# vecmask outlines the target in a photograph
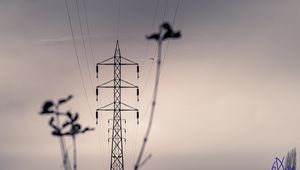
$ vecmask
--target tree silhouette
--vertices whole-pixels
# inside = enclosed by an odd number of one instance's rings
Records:
[[[69,101],[74,96],[70,95],[68,97],[58,100],[57,104],[50,100],[45,102],[40,113],[42,115],[51,115],[49,122],[49,126],[53,129],[52,134],[54,136],[59,137],[60,140],[61,152],[62,150],[64,169],[66,170],[70,170],[72,169],[70,164],[68,151],[67,150],[65,146],[64,140],[63,136],[70,136],[72,137],[73,145],[73,170],[77,170],[77,154],[76,137],[78,134],[82,134],[95,129],[94,128],[86,127],[84,128],[78,123],[79,115],[78,113],[73,113],[69,111],[65,112],[59,112],[59,106]],[[65,119],[65,121],[62,125],[60,122],[60,116],[63,116]]]

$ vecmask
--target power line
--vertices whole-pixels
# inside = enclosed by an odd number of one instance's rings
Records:
[[[144,85],[144,86],[143,90],[141,94],[143,94],[145,90],[146,86],[147,87],[150,76],[150,72],[152,71],[153,62],[152,62],[147,76],[146,81]],[[168,4],[168,0],[166,0],[166,2],[164,6],[163,16],[162,18],[162,22],[164,22],[165,17],[167,10]],[[147,107],[146,112],[145,111],[141,118],[141,122],[143,120],[147,113],[150,107],[151,103],[152,102],[150,102]],[[164,58],[166,57],[163,57],[162,63],[163,65]],[[177,1],[177,5],[176,12],[178,7],[178,3]],[[168,39],[168,43],[169,45],[169,41]],[[148,44],[150,43],[148,40]],[[152,23],[154,23],[153,21]],[[156,7],[157,9],[157,6]],[[152,27],[153,29],[153,26]],[[151,31],[152,33],[152,30]],[[166,53],[165,54],[166,56]]]
[[[148,84],[151,73],[153,66],[153,62],[152,60],[151,65],[145,77],[146,77],[146,80],[142,88],[143,89],[141,93],[141,95],[143,95],[146,88]],[[154,23],[156,18],[159,4],[159,0],[157,0],[155,6],[155,10],[152,21],[151,28],[150,32],[153,32]],[[144,65],[146,59],[148,59],[148,55],[149,47],[150,42],[148,40],[147,45],[145,56],[147,57],[145,57],[141,66],[142,69]],[[143,114],[143,115],[141,120],[142,122],[143,116],[144,118],[147,113],[148,109],[145,110],[147,111]],[[149,108],[149,107],[151,103],[149,103],[149,106],[146,108]],[[166,7],[165,8],[166,10]]]
[[[86,100],[90,113],[91,117],[92,115],[92,111],[88,97],[86,87],[84,82],[83,75],[79,59],[78,51],[76,45],[75,36],[74,38],[74,33],[71,20],[69,9],[68,0],[65,0],[65,4],[69,26],[73,42],[74,50],[78,66],[79,71],[80,73],[80,77],[84,91],[85,96]]]
[[[88,17],[87,6],[86,0],[83,0],[83,6],[85,21],[86,26],[87,30],[88,43],[89,43],[91,55],[93,60],[93,65],[96,66],[95,56],[94,55],[93,44],[91,38],[89,23]],[[98,127],[97,128],[97,136],[98,142],[97,142],[104,156],[103,158],[101,153],[101,158],[103,163],[105,162],[105,157],[109,157],[106,154],[106,152],[104,148],[105,148],[103,144],[103,141],[101,139],[104,139],[102,132],[101,133]],[[103,165],[102,163],[103,168],[106,169],[107,169],[107,168],[104,163]],[[101,138],[100,140],[99,132],[101,136]]]
[[[177,3],[175,12],[173,20],[173,26],[175,23],[175,21],[177,14],[180,2],[180,0],[178,0]]]
[[[93,59],[94,67],[96,64],[95,57],[94,55],[93,44],[91,39],[90,30],[88,16],[87,11],[87,7],[86,0],[83,0],[84,6],[84,13],[86,24],[87,30],[87,34],[89,42],[91,54]]]
[[[84,36],[83,31],[81,18],[80,11],[78,3],[78,0],[75,0],[76,6],[78,16],[80,31],[81,37],[82,43],[83,41],[84,54],[88,68],[89,79],[90,79],[92,90],[94,85],[94,84],[91,77],[91,73],[90,69],[91,70],[87,55],[86,45]]]
[[[138,130],[140,129],[136,128],[135,128],[136,130],[135,131],[133,143],[132,155],[131,158],[132,158],[130,164],[131,162],[133,166],[134,165],[135,157],[136,149],[138,134]],[[140,102],[136,102],[136,108],[140,108],[139,103]],[[139,79],[137,79],[137,83],[136,81],[138,87],[140,86]]]
[[[151,70],[152,72],[153,61],[152,61],[149,69],[147,73],[146,75],[145,73],[146,80],[143,86],[141,94],[143,94],[148,84],[148,83],[150,76]],[[159,4],[159,0],[157,0],[155,6],[155,10],[152,21],[151,28],[150,32],[153,32],[154,23],[156,18]],[[147,43],[145,57],[141,66],[142,69],[143,67],[145,62],[148,57],[149,46],[150,42],[148,41]]]
[[[150,32],[154,31],[153,30],[154,24],[157,14],[159,2],[159,0],[156,1],[156,2],[154,15],[153,15],[151,27]],[[148,59],[148,54],[150,42],[148,40],[146,48],[145,57],[142,63],[141,68],[143,68],[145,60]]]
[[[168,4],[168,0],[166,0],[165,9],[164,7],[164,12],[162,20],[163,23],[164,21],[164,20],[166,13]]]
[[[118,10],[117,19],[117,41],[119,39],[119,35],[120,23],[120,16],[121,4],[120,0],[118,0],[118,8],[117,12]]]
[[[99,133],[100,133],[102,140],[103,138],[103,134],[99,131],[98,127],[96,128],[97,134],[97,138],[99,142],[99,144],[97,141],[98,145],[102,151],[102,152],[104,155],[104,157],[107,157],[105,150],[103,148],[103,144],[100,139]],[[106,164],[103,164],[101,165],[105,168],[103,169],[109,169],[104,165]],[[104,163],[105,161],[103,160],[105,160],[101,155],[101,158],[103,162]]]
[[[159,83],[160,73],[161,65],[160,67],[161,61],[161,50],[162,40],[160,37],[161,31],[160,29],[159,34],[157,34],[154,36],[158,35],[157,41],[158,43],[158,58],[157,63],[155,80],[154,91],[153,91],[151,112],[148,124],[142,145],[135,164],[134,169],[137,170],[148,160],[148,156],[143,162],[142,160],[146,145],[148,139],[152,126],[154,115],[155,108],[156,104],[156,100],[158,92],[158,87]],[[165,13],[164,14],[165,16]]]
[[[177,0],[177,3],[174,15],[172,23],[172,25],[175,25],[175,21],[177,14],[180,2],[180,0]],[[163,65],[164,65],[167,54],[168,49],[169,45],[169,41],[168,39],[167,44],[165,52],[165,55],[163,56],[162,63],[161,67],[163,67]]]
[[[176,8],[175,11],[172,23],[173,23],[174,26],[176,18],[177,15],[180,2],[180,0],[177,0]],[[165,60],[166,56],[167,56],[167,52],[169,45],[169,41],[168,39],[167,43],[165,55],[163,56],[161,68],[161,73],[162,71]],[[145,117],[150,107],[151,103],[149,103],[149,105],[147,107],[146,111],[144,115],[142,115],[141,120],[142,122]],[[148,77],[146,82],[149,80],[149,77]],[[143,89],[142,93],[142,95],[144,91]],[[146,86],[148,84],[144,85]],[[165,11],[164,14],[165,16]],[[166,4],[167,6],[167,3]],[[166,10],[166,7],[165,8]]]
[[[151,73],[153,66],[154,60],[152,60],[150,67],[146,75],[145,74],[146,80],[142,88],[143,89],[141,93],[141,95],[143,95],[145,90],[148,86],[149,81]],[[152,20],[151,31],[149,32],[153,32],[154,23],[156,18],[159,4],[159,0],[156,1],[156,2],[154,15]],[[147,58],[148,60],[148,56],[149,46],[150,42],[148,40],[147,45],[146,52],[145,56],[146,56],[144,59],[141,67],[143,68],[144,63]],[[150,102],[148,107],[147,107],[146,111],[143,115],[141,121],[142,121],[146,114],[150,105],[151,105],[151,102]]]
[[[164,6],[164,10],[162,20],[163,23],[164,21],[164,19],[167,11],[168,3],[170,1],[166,0],[166,2]],[[158,5],[159,0],[157,0],[155,12],[152,23],[151,32],[153,31],[154,20],[156,16]],[[147,86],[147,83],[149,79],[150,75],[148,72],[148,76],[147,77],[145,86]],[[152,66],[153,62],[152,62],[149,72],[151,72],[152,70]],[[148,45],[150,43],[148,40]]]
[[[154,59],[151,63],[150,69],[148,71],[145,75],[145,77],[147,77],[145,82],[142,88],[141,96],[143,95],[146,88],[148,84],[149,79],[151,74],[150,74],[152,70],[153,66]],[[159,4],[159,0],[156,0],[154,11],[154,13],[152,18],[151,27],[150,31],[152,32],[153,30],[154,24],[157,17],[157,13]],[[137,145],[138,129],[137,130],[135,136],[135,138],[133,147],[133,166],[135,162],[134,162],[136,158],[135,158],[137,154],[136,149],[137,151]],[[146,60],[147,58],[148,60],[149,47],[150,43],[148,40],[146,47],[145,57],[144,58],[142,62],[141,68],[143,69],[144,64]],[[146,114],[148,110],[148,109],[147,110],[143,115],[141,120],[142,122],[143,116],[144,118]]]
[[[158,50],[158,56],[157,67],[155,79],[155,83],[153,95],[151,111],[150,117],[148,125],[144,139],[144,141],[141,147],[141,149],[138,156],[134,169],[137,170],[142,164],[141,165],[143,155],[146,145],[147,140],[150,133],[153,121],[154,114],[156,103],[156,98],[158,93],[158,89],[160,73],[160,65],[161,49],[161,45],[159,45]]]
[[[137,170],[149,160],[151,156],[151,154],[142,161],[143,156],[146,146],[152,127],[153,121],[156,105],[157,97],[158,93],[158,89],[161,71],[161,55],[162,45],[163,41],[169,38],[178,38],[182,37],[180,31],[174,32],[171,28],[171,26],[167,23],[163,23],[160,27],[159,31],[158,33],[154,33],[149,36],[147,36],[148,41],[149,40],[153,39],[157,41],[158,47],[158,57],[157,61],[156,70],[155,82],[152,100],[152,104],[150,113],[150,117],[149,119],[147,128],[141,148],[135,165],[134,169]],[[163,28],[166,32],[162,36],[163,30]]]
[[[87,93],[86,86],[84,82],[83,75],[79,59],[78,49],[77,48],[75,39],[74,34],[73,28],[70,15],[68,0],[65,0],[65,5],[67,13],[68,23],[69,21],[69,26],[72,37],[73,43],[75,54],[77,60],[78,68],[80,73],[80,77],[84,91],[85,97],[89,110],[89,111],[91,118],[93,118],[90,104]],[[99,134],[97,133],[98,140],[99,142],[99,146],[102,150],[103,152],[103,146],[100,139],[99,138]],[[102,163],[102,167],[103,166],[105,170],[106,168]],[[101,136],[102,138],[102,134],[101,132]],[[101,160],[104,162],[106,161]],[[104,151],[103,153],[105,153]],[[102,158],[103,160],[103,157]]]

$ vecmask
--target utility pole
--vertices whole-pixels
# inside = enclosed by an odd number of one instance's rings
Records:
[[[123,144],[123,140],[126,141],[122,134],[123,130],[122,123],[122,111],[132,111],[136,112],[137,120],[137,124],[139,124],[139,110],[127,104],[123,103],[121,98],[122,94],[121,90],[125,88],[132,88],[136,89],[137,97],[137,101],[139,101],[139,87],[122,79],[122,66],[136,66],[137,70],[137,78],[139,78],[139,64],[132,61],[121,56],[121,53],[118,40],[117,40],[115,49],[114,56],[96,64],[96,74],[98,79],[99,70],[99,66],[114,66],[114,78],[107,82],[100,85],[96,86],[96,99],[98,102],[98,95],[100,94],[99,90],[103,88],[103,89],[108,88],[112,88],[114,92],[113,97],[114,95],[114,100],[112,103],[105,105],[101,107],[96,110],[96,122],[98,125],[99,112],[113,112],[113,122],[111,142],[112,142],[111,147],[111,155],[110,170],[124,170],[124,159]]]

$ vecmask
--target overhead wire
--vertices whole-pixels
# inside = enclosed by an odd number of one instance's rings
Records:
[[[131,159],[130,164],[131,162],[132,166],[134,166],[135,160],[137,158],[135,158],[137,146],[138,138],[138,130],[139,132],[138,124],[136,124],[136,126],[134,134],[132,146],[132,150],[130,156],[131,154]],[[140,87],[139,78],[135,79],[137,80],[136,82],[138,87]],[[139,103],[139,101],[137,101],[136,104],[136,108],[140,109],[138,108],[140,108]]]
[[[180,2],[180,0],[177,0],[177,3],[174,16],[173,19],[173,24],[175,24],[175,20],[177,15]]]
[[[145,91],[148,86],[148,85],[150,78],[151,73],[153,68],[154,60],[152,60],[150,67],[148,70],[147,74],[145,75],[146,79],[145,84],[144,82],[142,89],[141,94],[143,97],[143,95]],[[156,18],[159,4],[159,0],[156,1],[154,16],[153,14],[153,16],[151,28],[150,32],[153,32],[154,23]],[[146,56],[143,61],[142,65],[142,69],[144,64],[144,63],[147,58],[148,60],[148,54],[149,46],[150,42],[148,40],[147,42],[146,55],[144,56]],[[146,114],[150,105],[151,105],[151,102],[150,102],[146,110],[142,116],[141,117],[141,121],[142,121]],[[164,14],[165,16],[165,11]],[[166,7],[165,8],[166,10]],[[155,59],[155,56],[154,57]]]
[[[141,95],[143,97],[144,92],[148,84],[149,79],[151,74],[150,74],[152,70],[154,62],[152,60],[150,67],[145,75],[146,79],[145,83],[143,85]],[[150,31],[151,33],[153,30],[155,21],[157,17],[158,10],[159,4],[159,0],[156,0],[154,11],[154,13],[152,19]],[[137,151],[137,145],[138,129],[137,129],[135,134],[135,138],[133,148],[133,155],[132,164],[134,165],[137,154],[136,149]],[[144,65],[146,60],[149,59],[148,56],[150,43],[148,40],[147,42],[145,54],[145,57],[143,58],[141,67],[142,69]],[[141,119],[140,119],[141,121],[143,120]]]
[[[135,135],[135,139],[133,145],[130,149],[129,152],[134,154],[130,154],[132,158],[131,158],[134,165],[135,157],[135,152],[136,148],[137,136],[138,132],[136,131]],[[154,24],[155,18],[156,20],[158,6],[159,2],[159,0],[156,1],[156,2],[154,15],[152,20],[151,31],[153,30]],[[143,66],[145,62],[145,61],[148,57],[147,56],[148,56],[149,46],[149,42],[147,42],[146,50],[145,55],[146,57],[144,58],[142,63],[141,68],[143,68]],[[147,78],[147,82],[148,81],[150,74],[150,73],[152,69],[153,62],[152,62],[149,70],[148,71],[147,76],[148,74]],[[145,87],[145,84],[144,85]]]
[[[87,35],[88,41],[90,48],[90,52],[93,60],[93,64],[95,68],[96,66],[96,61],[93,48],[93,43],[91,38],[89,22],[87,8],[87,4],[86,0],[83,0],[83,7],[85,22],[87,30]],[[103,135],[104,134],[100,132],[99,127],[97,127],[96,130],[97,131],[98,145],[104,156],[103,158],[101,153],[101,156],[102,162],[107,162],[103,159],[108,158],[106,151],[104,148],[104,145],[102,140],[100,139],[104,139]],[[106,164],[102,164],[104,167],[104,169],[108,169],[106,167]],[[96,103],[95,104],[96,106]]]
[[[152,67],[154,62],[152,61],[149,69],[148,70],[147,74],[145,74],[146,80],[144,84],[143,85],[143,86],[141,94],[142,96],[147,86],[151,71],[152,71]],[[153,30],[154,24],[157,14],[159,4],[159,0],[157,0],[156,3],[155,7],[155,11],[152,19],[151,29],[150,32],[154,31]],[[150,43],[151,42],[147,41],[146,51],[144,59],[141,66],[142,69],[147,58],[148,59],[149,59],[148,56],[149,47]]]
[[[120,16],[121,8],[121,4],[120,0],[118,0],[118,8],[117,12],[118,10],[117,19],[117,38],[115,39],[119,40],[120,25]]]
[[[150,76],[150,72],[152,71],[153,62],[152,62],[149,70],[148,75],[146,79],[146,81],[144,85],[144,88],[146,88],[147,87]],[[152,23],[151,31],[152,33],[155,17],[156,19],[156,15],[158,6],[158,0],[156,4],[155,12]],[[166,2],[164,8],[163,16],[162,21],[163,22],[165,17],[168,5],[168,0],[166,0]],[[141,118],[141,120],[142,122],[144,118],[147,113],[149,108],[150,108],[151,102],[150,102],[146,110]],[[148,47],[149,43],[148,41],[146,55],[148,52]],[[144,90],[143,88],[142,94],[144,93],[145,89]],[[143,60],[143,64],[141,65],[144,65],[144,61],[146,60]],[[139,161],[139,156],[138,159]],[[148,134],[148,131],[147,132]],[[136,150],[136,147],[135,148]]]
[[[160,63],[161,57],[161,47],[159,44],[158,51],[158,57],[156,70],[155,83],[153,93],[152,104],[150,116],[147,128],[145,134],[144,139],[135,164],[134,169],[137,170],[146,162],[144,161],[142,161],[143,155],[145,150],[149,135],[152,128],[153,120],[156,106],[156,102],[158,91],[160,72],[160,68],[161,61]],[[147,158],[146,160],[148,160]],[[142,165],[141,163],[142,162]]]
[[[155,6],[155,11],[153,16],[152,21],[150,32],[154,31],[153,30],[154,24],[157,14],[159,4],[159,0],[157,0]],[[147,58],[148,60],[148,55],[150,42],[148,40],[147,42],[145,56],[142,63],[141,67],[142,69],[146,60]]]
[[[146,143],[151,128],[154,111],[155,102],[157,91],[158,84],[159,78],[158,78],[160,75],[162,71],[163,65],[159,66],[157,66],[156,80],[154,92],[153,97],[153,101],[151,109],[151,115],[150,113],[149,123],[144,140],[144,141],[141,148],[137,161],[135,165],[135,168],[136,170],[141,166],[147,161],[149,157],[146,158],[143,163],[140,163],[140,162],[142,158]],[[177,3],[173,20],[173,26],[175,23],[175,21],[177,14],[179,6],[180,0],[178,0]],[[163,58],[162,65],[164,62],[166,57],[169,44],[169,40],[168,42],[165,54]],[[147,113],[150,107],[151,103],[150,103],[147,108],[147,109],[145,113],[142,117],[141,120],[141,122]],[[163,21],[164,19],[167,7],[165,7],[165,13],[164,11]],[[149,155],[150,157],[152,156],[150,155]],[[168,0],[166,3],[167,4]]]
[[[65,0],[65,4],[67,15],[69,26],[72,38],[73,45],[76,58],[81,80],[82,86],[84,90],[85,97],[88,107],[89,110],[92,117],[92,111],[88,97],[85,83],[84,82],[82,69],[80,63],[78,51],[76,44],[74,33],[74,32],[71,19],[70,14],[68,2],[68,0]]]
[[[88,18],[87,7],[86,0],[83,1],[84,5],[84,12],[86,24],[87,30],[87,34],[89,42],[91,55],[92,55],[94,65],[96,68],[96,61],[93,48],[93,44],[90,32],[89,22]],[[101,133],[98,127],[97,130],[98,143],[100,147],[100,149],[101,149],[104,156],[104,157],[105,158],[101,157],[103,162],[106,162],[104,161],[103,160],[103,159],[108,158],[107,153],[104,147],[103,141],[104,140],[100,140],[105,138],[103,135],[103,133]],[[106,164],[103,164],[103,165],[105,168],[105,169],[109,169],[107,168],[106,168]],[[100,132],[100,136],[99,135]],[[101,135],[101,139],[100,138]]]
[[[81,67],[78,50],[77,47],[75,39],[74,30],[72,24],[70,13],[69,4],[68,5],[68,0],[65,0],[65,4],[67,15],[69,26],[72,38],[74,50],[76,58],[79,71],[80,75],[80,77],[82,85],[84,91],[85,97],[88,107],[91,118],[93,118],[92,113],[92,111],[88,96],[86,86],[84,82],[82,69]],[[76,1],[77,11],[80,19],[79,9],[77,0]],[[83,33],[81,23],[81,18],[80,21],[81,33],[82,39],[83,37]],[[97,135],[99,141],[100,141],[98,132]],[[103,145],[99,144],[99,147],[102,148],[101,146]],[[88,21],[87,18],[87,14],[86,17],[86,21]],[[102,164],[102,167],[103,165],[105,169],[107,168]],[[86,10],[86,4],[85,6],[85,12]],[[86,47],[84,45],[84,47],[86,51]],[[89,35],[89,30],[88,33]],[[89,36],[90,38],[90,35]]]
[[[177,15],[180,2],[180,0],[177,0],[177,3],[173,19],[172,24],[174,27],[176,18]],[[167,43],[166,50],[165,48],[165,53],[162,60],[162,63],[161,68],[162,66],[161,70],[161,72],[164,65],[166,58],[169,45],[170,40],[168,40]]]
[[[174,26],[176,18],[177,15],[180,2],[180,0],[177,0],[176,8],[175,11],[172,23]],[[161,73],[162,71],[163,65],[166,57],[169,44],[169,40],[168,39],[167,43],[165,55],[163,57],[161,68]],[[145,117],[150,107],[151,103],[150,103],[147,108],[145,113],[141,118],[141,120],[142,122]],[[164,15],[165,17],[165,12]]]
[[[168,0],[166,0],[166,4],[165,5],[163,17],[162,22],[164,22],[165,17],[168,5]]]
[[[135,129],[134,127],[135,131],[134,129],[134,134],[131,139],[132,141],[130,147],[129,145],[130,149],[128,150],[129,152],[129,156],[131,157],[129,157],[127,162],[129,163],[127,164],[131,164],[134,165],[136,145],[137,141],[138,130],[137,126],[138,126],[137,124]],[[139,108],[139,101],[136,101],[135,109],[136,108],[140,109]],[[136,84],[139,88],[139,80],[137,77],[136,82]]]
[[[103,149],[104,145],[103,146],[103,142],[101,142],[102,140],[101,139],[103,139],[103,134],[99,131],[99,127],[97,125],[96,131],[97,129],[97,136],[99,143],[98,141],[98,145],[102,151],[103,155],[104,153],[104,159],[101,154],[101,158],[103,163],[106,162],[105,159],[105,158],[109,158],[108,157],[106,154],[105,149]],[[104,169],[107,169],[109,168],[106,168],[106,164],[103,164],[101,165],[104,166]],[[100,136],[99,135],[100,132]],[[101,136],[101,138],[99,137]]]
[[[164,22],[167,10],[167,9],[169,2],[168,0],[166,0],[166,1],[163,7],[162,6],[163,10],[163,15],[161,21],[162,22]],[[151,104],[151,101],[150,101],[145,112],[144,113],[141,117],[141,123],[142,121],[145,117],[147,114]],[[150,76],[150,74],[149,74],[146,81],[148,83]],[[152,70],[152,66],[150,70],[151,72]],[[143,90],[142,95],[144,91],[145,90]],[[147,84],[144,85],[147,86]],[[153,65],[153,62],[152,63]]]
[[[93,82],[91,77],[91,73],[90,69],[91,70],[88,57],[87,55],[87,51],[86,46],[85,39],[83,31],[81,18],[80,11],[78,3],[78,0],[75,0],[76,8],[78,16],[79,25],[80,29],[81,39],[83,44],[84,54],[86,62],[88,69],[88,73],[92,88],[93,90],[93,86],[95,86],[94,82]]]
[[[82,81],[84,87],[87,100],[88,102],[88,99],[84,82],[82,76],[83,78],[82,73],[79,61],[78,52],[77,47],[76,49],[76,44],[73,31],[70,32],[72,32],[73,42],[78,63]],[[119,39],[119,35],[120,19],[120,0],[119,0],[118,11],[118,15],[117,32],[117,39]],[[83,40],[84,48],[85,52],[86,53],[86,49],[85,45],[84,38],[83,34],[81,21],[79,21],[80,23],[81,35]],[[85,24],[87,24],[88,32],[89,42],[91,45],[91,42],[88,23]],[[79,17],[79,20],[81,20],[80,17],[78,4],[77,0],[76,0],[76,4]],[[168,0],[166,2],[166,4],[164,13],[164,17],[165,17],[168,1]],[[72,26],[70,16],[69,12],[68,13],[70,25],[71,28]],[[87,18],[86,11],[85,9],[85,13],[86,20],[87,22]],[[93,56],[92,48],[91,46],[91,52]],[[154,21],[152,23],[152,30],[154,23],[153,25]],[[66,2],[66,6],[67,4],[67,0],[65,0]],[[87,57],[87,56],[85,53],[86,59]],[[67,10],[68,12],[68,8],[67,6]],[[155,11],[155,15],[156,17],[156,13]],[[88,63],[86,64],[90,65]],[[84,7],[85,8],[86,10],[86,7]],[[89,107],[90,109],[90,104]],[[88,60],[86,61],[88,62]],[[150,70],[152,70],[151,68]],[[158,3],[158,0],[157,1]],[[177,12],[177,9],[176,10]],[[72,31],[72,28],[71,29]],[[89,74],[90,76],[90,73]],[[92,84],[92,81],[91,82]],[[89,105],[89,102],[88,103]],[[91,112],[91,109],[90,110]]]
[[[90,50],[94,65],[95,67],[96,65],[96,61],[94,53],[92,39],[91,41],[90,29],[87,10],[87,5],[86,0],[83,0],[84,7],[83,10],[84,8],[84,13],[86,25],[87,31],[87,35],[89,42]]]

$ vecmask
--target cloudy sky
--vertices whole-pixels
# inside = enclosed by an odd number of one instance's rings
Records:
[[[300,148],[299,122],[300,118],[299,102],[300,98],[300,33],[300,0],[181,0],[176,14],[177,0],[120,0],[120,9],[117,0],[85,0],[87,12],[91,43],[88,41],[86,21],[84,15],[84,0],[78,0],[83,32],[88,56],[85,57],[75,0],[68,1],[83,80],[88,97],[85,96],[73,44],[64,0],[0,0],[0,76],[1,80],[0,97],[0,169],[11,170],[43,170],[63,169],[58,140],[50,135],[47,117],[38,115],[43,102],[48,99],[56,100],[71,93],[76,97],[61,109],[80,112],[82,124],[97,127],[97,131],[78,137],[78,149],[79,169],[108,169],[110,158],[110,146],[107,140],[110,135],[106,132],[110,125],[106,122],[112,116],[110,112],[101,115],[100,125],[95,124],[94,109],[110,101],[112,96],[111,91],[101,92],[101,103],[95,103],[95,85],[108,80],[112,74],[110,67],[101,68],[101,79],[95,80],[94,64],[112,56],[117,38],[119,39],[122,55],[141,64],[141,77],[138,82],[135,78],[135,69],[124,69],[124,78],[134,83],[138,83],[141,89],[141,101],[138,103],[133,100],[134,92],[129,90],[123,94],[123,98],[127,103],[140,109],[142,119],[140,125],[136,126],[135,114],[124,113],[123,117],[127,119],[126,129],[125,164],[126,169],[132,169],[149,116],[149,105],[153,88],[155,64],[150,58],[156,58],[156,43],[145,40],[145,35],[157,31],[159,25],[164,21],[174,22],[174,28],[182,30],[183,38],[164,44],[163,53],[165,55],[154,123],[146,153],[154,155],[142,169],[147,170],[197,170],[201,169],[212,170],[226,169],[237,170],[257,170],[270,169],[276,156],[283,157],[293,147]],[[67,140],[69,150],[73,145]],[[88,109],[89,102],[92,112]]]

